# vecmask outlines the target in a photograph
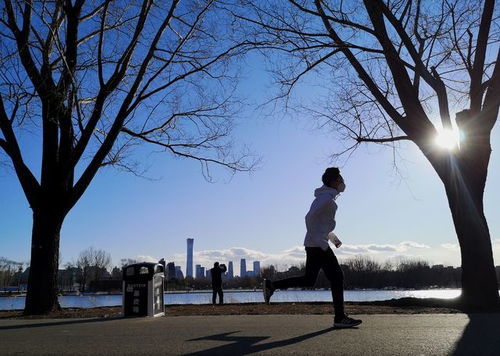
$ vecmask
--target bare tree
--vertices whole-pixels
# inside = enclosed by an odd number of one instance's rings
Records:
[[[76,266],[81,270],[80,281],[81,290],[85,291],[87,284],[92,281],[98,281],[111,265],[111,255],[107,252],[103,250],[90,247],[80,253],[76,263]]]
[[[18,272],[22,272],[23,267],[24,263],[20,262],[13,261],[3,257],[0,257],[0,286],[4,287],[11,286],[14,282],[14,275]]]
[[[122,279],[122,271],[120,267],[116,266],[112,269],[111,274],[111,278],[114,279]]]
[[[104,272],[108,270],[108,269],[111,265],[111,255],[107,252],[103,250],[96,250],[94,256],[93,262],[94,272],[94,280],[99,281],[102,277]]]
[[[77,281],[80,286],[80,291],[84,292],[89,281],[90,268],[93,258],[94,251],[92,247],[88,249],[81,252],[76,262],[76,266],[79,270],[79,274],[77,277]]]
[[[469,306],[491,306],[497,304],[499,299],[489,231],[483,208],[483,197],[491,151],[490,136],[497,119],[500,102],[499,25],[494,0],[447,0],[437,1],[415,0],[313,0],[290,0],[286,1],[245,2],[245,8],[236,15],[254,25],[253,39],[270,41],[276,50],[271,57],[276,78],[282,88],[277,98],[288,104],[294,89],[306,77],[317,84],[325,83],[332,97],[321,91],[327,99],[307,106],[308,111],[336,130],[342,137],[351,141],[346,152],[365,142],[394,145],[406,140],[415,144],[430,163],[444,185],[461,250],[462,266],[462,301]],[[458,129],[465,139],[458,141],[452,137]],[[436,144],[437,137],[448,149],[439,148]]]
[[[233,172],[250,170],[255,160],[245,151],[235,152],[229,137],[239,102],[233,97],[238,71],[234,61],[248,49],[250,43],[232,41],[229,36],[235,23],[230,13],[215,0],[162,1],[60,0],[50,1],[4,0],[0,10],[0,147],[12,164],[33,213],[31,264],[25,314],[46,313],[58,308],[57,295],[57,279],[60,230],[66,216],[82,196],[101,167],[112,166],[141,175],[138,164],[143,156],[134,158],[132,151],[138,145],[147,144],[163,152],[196,160],[201,164],[203,174],[210,179],[210,165],[221,166]],[[26,151],[38,146],[42,150],[40,163],[30,167],[25,158]]]

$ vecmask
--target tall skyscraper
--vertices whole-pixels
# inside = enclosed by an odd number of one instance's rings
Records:
[[[260,275],[260,261],[254,261],[253,264],[253,272],[255,277],[259,277]]]
[[[234,276],[233,266],[233,262],[231,261],[229,261],[228,265],[227,278],[233,278]]]
[[[246,275],[246,259],[242,258],[240,262],[240,277],[245,277]]]
[[[192,238],[188,238],[187,241],[187,253],[186,272],[186,277],[193,277],[193,249],[194,239]]]

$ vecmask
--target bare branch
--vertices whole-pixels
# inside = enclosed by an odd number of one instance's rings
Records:
[[[344,42],[340,38],[330,24],[327,17],[324,13],[320,0],[315,0],[316,6],[320,14],[325,27],[334,42],[339,46],[346,57],[357,72],[360,77],[365,83],[372,94],[374,95],[384,108],[384,109],[393,120],[404,127],[403,118],[381,92],[375,83],[360,63],[348,48],[344,46]]]
[[[486,113],[485,118],[487,130],[492,130],[497,120],[500,104],[500,48],[497,52],[497,55],[495,67],[492,76],[488,82],[488,85],[485,97],[483,108],[483,112]]]
[[[106,18],[108,5],[109,5],[109,1],[105,1],[104,8],[101,17],[98,47],[97,59],[98,63],[98,73],[99,83],[101,88],[105,86],[103,75],[102,56],[102,55],[104,32]]]
[[[450,11],[452,18],[453,26],[452,24],[453,42],[455,51],[456,51],[461,59],[464,66],[467,70],[469,73],[470,76],[472,67],[471,69],[470,63],[467,59],[465,54],[463,52],[459,42],[460,39],[457,33],[458,19],[456,19],[455,9],[454,5],[453,7],[451,7]]]
[[[87,14],[80,17],[78,21],[83,22],[90,19],[100,12],[101,10],[109,5],[109,0],[106,0],[94,9]]]
[[[149,138],[144,135],[136,133],[124,127],[122,131],[133,137],[138,138],[148,143],[163,147],[164,148],[169,150],[176,155],[179,156],[196,160],[202,162],[209,163],[213,163],[230,169],[234,171],[249,171],[253,168],[247,167],[241,164],[241,159],[232,162],[228,162],[212,158],[195,155],[191,154],[187,152],[182,152],[176,149],[177,147],[182,148],[199,148],[201,147],[210,140],[213,140],[217,138],[209,138],[204,140],[197,143],[181,144],[170,144]]]
[[[0,94],[0,129],[5,138],[0,141],[0,145],[10,158],[27,199],[32,207],[36,206],[37,202],[40,185],[29,169],[25,164],[19,146],[18,141],[13,130],[7,114],[5,110],[3,99]]]
[[[398,34],[415,64],[415,69],[424,79],[427,83],[433,87],[436,85],[436,81],[426,68],[423,62],[421,57],[412,42],[401,23],[382,0],[376,0],[377,4],[381,9],[385,17],[386,17],[396,30]],[[418,21],[418,15],[415,21],[416,22]]]
[[[255,20],[248,17],[236,14],[235,13],[235,17],[242,20],[261,26],[264,28],[275,31],[282,32],[286,32],[305,37],[328,37],[328,35],[323,33],[318,33],[300,32],[292,28],[280,27],[275,26],[259,22]]]
[[[289,95],[293,87],[301,78],[303,76],[320,64],[322,63],[332,56],[340,51],[340,49],[336,49],[325,55],[314,62],[308,65],[306,69],[305,69],[294,78],[291,82],[287,83],[289,87],[286,94],[284,95]]]
[[[236,50],[242,48],[249,46],[253,46],[257,43],[251,42],[244,41],[246,42],[239,43],[227,49],[213,57],[205,63],[195,67],[194,69],[185,72],[177,76],[166,83],[146,93],[145,94],[145,89],[147,89],[146,85],[138,97],[128,111],[131,112],[142,101],[159,92],[164,90],[175,83],[185,79],[190,76],[196,73],[204,71],[212,65],[221,59],[224,58]],[[149,81],[148,85],[151,83]]]
[[[30,22],[31,17],[32,1],[26,1],[26,5],[23,14],[23,25],[21,31],[17,26],[13,8],[10,0],[4,0],[6,7],[8,18],[8,25],[15,38],[21,61],[25,69],[37,91],[41,96],[45,96],[54,86],[51,78],[43,77],[37,68],[30,52],[29,40]]]
[[[404,132],[416,141],[424,140],[434,128],[428,119],[416,93],[407,72],[399,60],[399,57],[387,33],[382,14],[382,10],[375,4],[368,0],[364,0],[365,6],[368,14],[377,33],[377,38],[385,52],[385,59],[389,68],[391,71],[395,86],[402,104],[409,119],[402,122],[396,122]]]
[[[382,143],[393,142],[397,141],[406,140],[411,140],[410,137],[406,136],[401,136],[382,138],[377,138],[361,137],[357,137],[356,140],[358,142],[363,142]]]
[[[58,202],[60,211],[67,212],[82,195],[100,167],[107,165],[120,166],[127,158],[128,149],[144,141],[126,134],[121,128],[135,129],[149,139],[169,144],[171,148],[186,156],[199,156],[205,164],[219,162],[245,169],[249,167],[245,156],[232,160],[228,154],[233,149],[228,139],[234,112],[229,109],[241,105],[233,98],[239,68],[233,64],[242,54],[261,43],[243,42],[231,33],[235,18],[223,18],[229,27],[213,16],[230,13],[225,4],[212,0],[177,9],[178,0],[162,3],[146,0],[132,3],[103,0],[93,3],[85,3],[87,7],[82,12],[83,0],[67,0],[48,3],[44,2],[4,0],[5,5],[0,27],[2,39],[9,42],[1,63],[0,80],[5,81],[9,92],[4,98],[9,114],[6,121],[15,130],[40,130],[43,147],[41,167],[41,185],[44,193],[61,196]],[[10,139],[1,135],[2,146],[11,156],[13,151]],[[82,168],[82,173],[74,182],[75,167]],[[189,90],[190,96],[182,96],[183,90]],[[173,28],[182,39],[176,39]],[[159,99],[151,97],[158,94]]]
[[[482,101],[483,97],[481,89],[482,79],[484,71],[484,66],[489,35],[495,2],[494,0],[485,0],[483,12],[479,29],[478,38],[476,44],[475,54],[471,72],[470,95],[472,113],[477,115],[481,109]]]
[[[144,95],[150,84],[171,64],[177,53],[178,53],[189,38],[194,30],[198,22],[202,19],[203,15],[208,9],[210,5],[206,5],[203,9],[197,16],[195,21],[190,27],[188,33],[181,40],[172,53],[170,57],[166,62],[147,82],[142,89],[138,94],[138,98],[136,101],[136,105],[132,105],[131,111],[141,100],[146,98],[151,95]],[[173,17],[175,8],[177,5],[177,1],[173,1],[169,10],[169,12],[164,21],[150,47],[148,53],[141,69],[143,74],[144,73],[147,63],[153,58],[155,50],[156,50],[157,44],[160,39],[164,29],[169,25],[171,20]],[[162,90],[168,87],[167,85],[158,90]],[[142,81],[142,75],[141,78]]]
[[[348,21],[344,18],[341,19],[326,15],[325,13],[320,11],[316,12],[306,8],[301,5],[294,0],[287,0],[292,4],[304,12],[320,17],[339,24],[352,27],[370,34],[375,36],[376,34],[374,30],[372,29],[354,22]]]
[[[138,39],[144,27],[151,5],[150,0],[144,0],[138,20],[138,24],[135,29],[134,34],[126,49],[123,53],[115,67],[114,72],[104,86],[101,86],[98,94],[96,100],[92,114],[86,125],[84,130],[74,149],[70,158],[64,168],[64,172],[69,172],[69,170],[77,164],[89,142],[101,116],[104,103],[110,92],[116,88],[125,75],[128,65],[138,41]],[[79,186],[78,194],[75,195],[74,202],[78,200],[90,182],[107,153],[105,149],[95,161],[92,165],[92,170],[89,170],[86,176],[85,184]],[[115,127],[114,133],[119,132]],[[117,126],[122,125],[119,122]]]

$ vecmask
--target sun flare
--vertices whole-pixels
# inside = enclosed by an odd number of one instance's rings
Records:
[[[453,150],[458,148],[460,143],[460,135],[458,130],[456,129],[441,129],[443,130],[438,130],[438,133],[435,140],[436,144],[440,147],[447,150]]]

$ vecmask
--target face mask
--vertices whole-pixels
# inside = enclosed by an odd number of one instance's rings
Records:
[[[337,191],[340,192],[344,192],[346,188],[346,187],[345,183],[340,183],[337,188]]]

